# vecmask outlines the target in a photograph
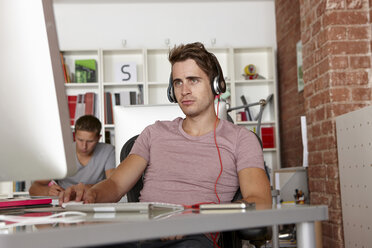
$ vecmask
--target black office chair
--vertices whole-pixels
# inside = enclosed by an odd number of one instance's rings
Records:
[[[259,228],[252,228],[239,230],[231,232],[222,232],[222,235],[220,237],[220,245],[223,247],[234,248],[238,248],[242,247],[242,240],[249,240],[250,244],[254,245],[256,247],[260,247],[270,240],[272,235],[271,227],[261,227]],[[139,202],[140,191],[143,187],[143,174],[142,176],[133,187],[127,194],[128,202]],[[123,161],[129,154],[136,140],[139,135],[135,135],[124,144],[121,150],[120,155],[120,161]],[[231,202],[233,202],[242,199],[241,193],[239,188]],[[265,166],[266,174],[270,179],[268,170],[266,164]],[[262,148],[262,143],[258,136],[256,135],[260,143]]]

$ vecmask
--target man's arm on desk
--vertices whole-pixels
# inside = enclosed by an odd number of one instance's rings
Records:
[[[270,184],[265,171],[260,168],[245,168],[238,172],[240,188],[242,195],[244,201],[250,202],[254,202],[257,204],[270,205],[270,207],[272,203],[271,190]]]
[[[96,184],[92,187],[88,189],[84,184],[80,184],[72,186],[68,188],[63,192],[59,196],[59,203],[67,202],[72,200],[79,201],[84,201],[85,203],[106,202],[116,202],[120,200],[122,196],[128,192],[135,184],[142,175],[147,165],[147,161],[141,157],[135,154],[131,154],[116,168],[110,177]]]
[[[36,180],[38,181],[34,181],[29,190],[29,194],[32,196],[57,196],[62,192],[65,190],[60,186],[55,183],[51,184],[52,181],[48,180]]]

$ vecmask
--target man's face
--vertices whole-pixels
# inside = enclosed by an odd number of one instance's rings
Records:
[[[93,152],[95,148],[95,147],[99,140],[99,136],[97,136],[95,132],[91,132],[87,131],[77,130],[75,134],[76,146],[76,152],[82,155],[91,155]]]
[[[194,60],[189,59],[181,62],[177,62],[173,65],[172,72],[174,91],[176,98],[178,103],[185,115],[193,117],[201,114],[208,111],[214,110],[213,99],[214,101],[214,96],[211,89],[210,82],[209,78],[205,72],[201,70]]]

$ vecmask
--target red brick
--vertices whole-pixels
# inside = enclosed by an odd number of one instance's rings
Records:
[[[356,54],[365,54],[369,52],[369,43],[365,41],[346,41],[348,42],[342,41],[332,41],[328,43],[328,50],[329,54],[334,55]]]
[[[324,27],[326,27],[330,25],[341,25],[360,24],[367,24],[368,22],[368,13],[366,12],[346,11],[338,12],[334,11],[332,12],[328,12],[324,17]]]
[[[331,179],[338,179],[339,177],[339,169],[337,164],[333,165],[331,165],[327,166],[327,177]],[[329,153],[333,155],[336,159],[337,157],[337,151],[336,149],[333,151],[329,151]]]
[[[311,137],[319,137],[321,134],[321,126],[318,122],[318,124],[313,124],[311,128]]]
[[[310,203],[316,205],[329,205],[329,201],[327,197],[323,194],[317,193],[311,193],[310,196]]]
[[[318,18],[324,15],[326,8],[326,3],[325,1],[321,1],[318,5],[316,9],[316,17],[318,17]]]
[[[326,193],[329,194],[336,194],[340,195],[339,181],[338,180],[330,179],[332,180],[328,180],[325,182],[326,188]]]
[[[330,62],[330,67],[333,69],[344,69],[348,68],[349,64],[348,61],[348,57],[346,56],[330,56],[329,60]]]
[[[327,36],[327,32],[325,30],[321,30],[317,36],[316,39],[316,44],[317,48],[321,48],[328,40]]]
[[[322,230],[323,236],[330,237],[331,237],[332,229],[331,224],[327,221],[323,221],[322,224]],[[326,247],[330,247],[328,246],[323,246]]]
[[[326,2],[326,9],[329,10],[340,9],[344,9],[345,7],[345,1],[343,0],[329,0],[324,2]]]
[[[335,151],[324,151],[323,154],[323,159],[325,164],[330,165],[336,165],[338,161],[337,152]],[[327,170],[327,175],[332,176],[336,176],[336,172],[334,172],[334,174],[330,171]],[[338,167],[336,168],[333,167],[335,166],[331,166],[329,170],[337,170],[337,174],[338,172]]]
[[[315,179],[309,178],[309,188],[310,192],[316,192],[321,193],[325,192],[325,186],[324,179]]]
[[[371,65],[370,60],[371,62],[371,57],[369,56],[351,56],[350,59],[350,66],[352,69],[365,68],[370,68]]]
[[[330,119],[334,117],[332,109],[332,104],[327,104],[326,107],[326,113],[327,119]]]
[[[368,39],[370,38],[369,25],[368,26],[366,25],[367,26],[357,27],[348,27],[347,30],[347,36],[349,40],[355,40]]]
[[[333,110],[335,118],[336,117],[343,114],[356,110],[365,106],[367,106],[367,104],[359,104],[361,105],[350,103],[337,103],[333,105]]]
[[[342,224],[342,215],[340,210],[334,210],[336,211],[335,216],[336,218],[339,217],[339,222],[335,223],[334,227],[333,225],[333,231],[332,229],[333,234],[333,238],[338,241],[343,240],[343,231],[340,224]],[[336,247],[343,247],[341,246],[333,246]]]
[[[314,166],[308,167],[308,177],[315,178],[325,178],[326,174],[326,170],[325,166],[321,165],[318,165]]]
[[[371,96],[371,88],[356,88],[352,89],[352,100],[355,101],[368,101],[372,99]]]
[[[329,72],[328,72],[318,77],[314,82],[314,90],[317,91],[325,90],[329,88],[330,82],[330,77]]]
[[[321,28],[321,24],[320,20],[317,20],[311,27],[312,32],[312,36],[314,36],[318,34]]]
[[[308,151],[309,153],[316,150],[316,142],[312,140],[309,140],[308,143]]]
[[[314,165],[318,165],[322,164],[323,159],[322,158],[322,153],[320,152],[313,152],[309,153],[309,155],[308,160],[309,158],[309,164]]]
[[[367,7],[366,1],[364,0],[346,0],[346,5],[347,9],[361,9]]]
[[[330,97],[332,102],[340,102],[349,101],[351,97],[351,93],[349,89],[347,88],[334,88],[330,89]]]
[[[319,138],[319,141],[317,146],[317,150],[322,151],[327,150],[330,146],[329,142],[329,138],[327,136],[323,136]],[[324,163],[324,160],[323,161]]]
[[[338,26],[334,27],[335,26],[332,26],[328,28],[328,40],[346,40],[347,36],[347,31],[346,27],[342,27]]]
[[[341,211],[337,210],[329,209],[329,222],[332,224],[340,224],[342,220],[342,218]],[[332,237],[336,236],[335,235],[335,230],[332,226]],[[337,230],[336,231],[337,233]]]
[[[327,120],[321,123],[321,134],[324,135],[330,134],[333,133],[334,130],[333,123],[331,120]],[[325,112],[327,110],[326,108]],[[325,113],[326,115],[328,114],[326,113]],[[328,116],[327,117],[328,119]]]
[[[323,106],[318,109],[316,111],[315,115],[316,121],[323,121],[325,118],[325,107]]]
[[[367,85],[368,83],[368,73],[365,71],[346,71],[342,72],[330,72],[330,85],[333,86],[340,86],[359,85]]]
[[[334,195],[329,195],[330,199],[329,207],[336,210],[340,210],[341,208],[341,199],[340,195],[332,194]]]

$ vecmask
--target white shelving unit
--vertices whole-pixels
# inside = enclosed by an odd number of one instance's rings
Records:
[[[104,102],[103,100],[104,92],[134,91],[139,92],[139,88],[143,87],[143,98],[142,100],[144,104],[164,104],[169,103],[166,94],[170,73],[170,65],[168,61],[168,49],[164,48],[145,48],[141,49],[105,49],[89,50],[63,51],[65,62],[71,72],[74,72],[74,63],[75,59],[96,59],[98,68],[98,72],[97,83],[66,83],[66,92],[70,95],[88,92],[89,91],[97,93],[99,104],[99,117],[104,124]],[[276,75],[275,52],[274,47],[224,47],[218,48],[215,47],[207,49],[216,55],[220,63],[231,95],[228,101],[231,107],[244,105],[239,96],[244,95],[248,103],[252,103],[257,102],[261,99],[266,99],[268,95],[273,94],[273,98],[264,109],[261,126],[264,127],[274,127],[274,132],[275,148],[270,148],[264,149],[264,154],[265,160],[268,166],[273,169],[280,169],[280,144],[279,140],[277,82]],[[115,64],[119,62],[135,62],[137,71],[137,82],[115,82]],[[255,64],[257,72],[263,79],[246,80],[243,75],[244,71],[244,67],[249,64]],[[257,125],[257,121],[237,121],[236,115],[244,109],[231,111],[230,114],[236,124],[245,126],[252,129]],[[250,108],[252,115],[255,116],[259,113],[259,106],[255,106]],[[103,129],[113,132],[114,126],[105,124]]]

